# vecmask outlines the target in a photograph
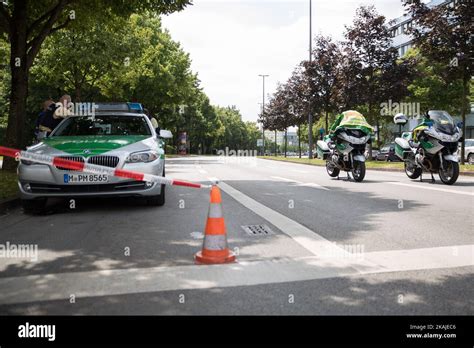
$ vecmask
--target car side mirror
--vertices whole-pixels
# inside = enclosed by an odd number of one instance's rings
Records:
[[[160,130],[159,135],[161,138],[166,139],[171,139],[173,136],[171,132],[172,131],[166,130]]]
[[[463,125],[463,122],[458,122],[457,125],[458,128],[462,129]]]

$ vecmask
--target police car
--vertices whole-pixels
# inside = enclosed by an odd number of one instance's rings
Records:
[[[84,115],[77,114],[64,119],[50,135],[34,146],[30,147],[27,151],[71,160],[161,176],[165,177],[165,162],[164,139],[172,137],[171,132],[155,128],[139,103],[95,103],[95,112]],[[20,196],[25,213],[43,210],[48,198],[57,197],[133,196],[145,198],[150,205],[162,206],[165,202],[165,185],[101,175],[94,175],[62,168],[58,166],[39,164],[22,160],[18,166]]]

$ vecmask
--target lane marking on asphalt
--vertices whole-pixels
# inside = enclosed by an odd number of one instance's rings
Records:
[[[306,174],[310,172],[303,170],[291,169],[292,173],[293,172],[299,173]]]
[[[16,304],[69,299],[70,294],[75,294],[76,298],[118,295],[180,290],[204,289],[284,283],[352,276],[360,276],[378,273],[453,268],[473,266],[474,245],[455,246],[420,249],[372,252],[363,254],[363,258],[379,262],[373,266],[362,263],[356,258],[328,258],[308,257],[278,262],[272,260],[248,261],[232,264],[207,266],[201,265],[124,269],[34,275],[5,278],[0,278],[0,304]],[[366,268],[356,271],[355,264]]]
[[[208,172],[204,169],[203,169],[201,165],[195,165],[195,166],[197,170],[200,174],[207,174]]]
[[[330,189],[315,183],[305,183],[295,180],[277,176],[270,176],[270,178],[276,179],[282,181],[291,182],[296,184],[296,186],[311,187],[321,189],[328,191],[330,190]]]
[[[219,187],[234,199],[253,212],[269,222],[291,238],[296,242],[316,256],[340,254],[349,254],[349,253],[332,242],[324,238],[318,234],[297,222],[260,203],[229,185],[223,182],[219,182]]]
[[[387,182],[387,184],[416,188],[428,190],[444,192],[463,195],[474,196],[474,192],[469,192],[453,190],[441,188],[431,187],[427,187],[419,185],[411,184],[396,182]]]

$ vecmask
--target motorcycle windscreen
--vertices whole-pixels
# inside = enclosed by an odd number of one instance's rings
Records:
[[[436,131],[449,135],[453,135],[456,131],[456,127],[452,118],[446,111],[430,111],[429,113],[430,119]]]

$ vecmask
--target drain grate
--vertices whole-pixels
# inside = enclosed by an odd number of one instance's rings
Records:
[[[243,225],[245,226],[241,226],[248,235],[253,236],[259,236],[272,235],[275,233],[266,225]]]

